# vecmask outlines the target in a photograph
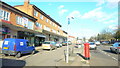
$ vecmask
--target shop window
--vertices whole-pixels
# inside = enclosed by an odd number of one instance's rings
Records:
[[[27,46],[30,46],[30,43],[28,41],[26,42]]]
[[[9,21],[9,19],[10,13],[1,9],[0,10],[0,19],[3,19]]]
[[[2,34],[2,40],[6,39],[5,38],[5,34]]]
[[[7,38],[11,38],[11,35],[3,34],[2,35],[2,40],[3,40]]]
[[[7,38],[11,38],[11,36],[9,35],[7,35]]]
[[[37,18],[38,14],[38,13],[35,9],[34,12],[34,16],[36,16]]]

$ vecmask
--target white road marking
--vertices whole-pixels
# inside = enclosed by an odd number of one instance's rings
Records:
[[[114,60],[118,60],[116,58],[112,57]]]
[[[113,59],[117,61],[119,60],[117,59],[114,57],[113,58],[112,56],[105,52],[100,49],[97,49],[102,52],[108,56],[112,57],[112,60]]]

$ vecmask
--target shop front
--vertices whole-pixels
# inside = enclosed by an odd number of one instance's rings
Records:
[[[29,41],[31,45],[34,45],[34,40],[35,36],[34,33],[23,31],[18,31],[17,35],[18,33],[17,38],[21,39],[25,39]]]
[[[36,34],[35,37],[35,46],[41,46],[42,44],[45,40],[46,36],[45,36],[42,34]]]

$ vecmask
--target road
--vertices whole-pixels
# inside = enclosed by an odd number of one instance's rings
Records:
[[[33,55],[27,54],[29,55],[24,55],[20,58],[18,59],[13,56],[4,57],[2,58],[2,62],[4,66],[24,66],[22,67],[27,66],[61,66],[63,65],[59,65],[58,62],[62,60],[64,57],[64,50],[66,50],[66,46],[64,46],[55,50],[50,51],[48,50],[40,50],[36,52],[37,53]],[[118,55],[114,53],[110,52],[109,47],[111,46],[107,46],[101,45],[102,46],[98,46],[97,50],[90,50],[91,56],[89,62],[90,66],[118,66]],[[72,48],[74,46],[72,45],[68,47]]]
[[[106,45],[100,45],[102,46],[98,46],[97,50],[91,50],[90,53],[91,53],[90,66],[118,66],[118,54],[117,54],[110,52],[109,48],[111,47]]]

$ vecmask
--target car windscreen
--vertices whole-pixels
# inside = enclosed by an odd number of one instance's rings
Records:
[[[43,42],[43,44],[50,44],[50,42]]]
[[[90,43],[90,45],[94,45],[96,43]]]

